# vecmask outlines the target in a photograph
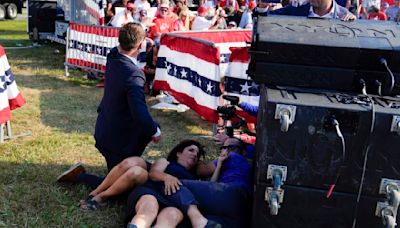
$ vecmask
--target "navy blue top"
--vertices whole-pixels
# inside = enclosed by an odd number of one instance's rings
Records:
[[[187,170],[185,167],[174,161],[169,163],[165,170],[165,173],[167,173],[178,178],[179,179],[184,179],[195,180],[199,179],[196,173],[196,170],[194,169],[191,171]]]
[[[229,152],[229,156],[223,163],[220,171],[219,182],[224,183],[231,184],[235,184],[243,186],[247,190],[245,191],[251,192],[252,186],[252,177],[251,173],[252,173],[250,165],[245,157],[237,153],[233,152]],[[217,165],[217,160],[214,160],[214,164]]]

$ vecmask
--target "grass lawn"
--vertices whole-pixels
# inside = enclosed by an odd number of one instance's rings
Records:
[[[76,70],[72,72],[72,77],[68,78],[63,76],[64,51],[62,46],[54,45],[43,45],[39,48],[6,50],[11,69],[15,76],[18,87],[27,101],[26,105],[17,110],[13,111],[12,128],[15,135],[30,131],[32,136],[7,141],[0,146],[0,227],[121,227],[123,222],[124,207],[117,204],[111,204],[93,213],[81,213],[77,206],[78,202],[87,195],[88,189],[80,185],[60,185],[55,182],[56,177],[71,165],[78,161],[83,162],[89,171],[99,174],[106,174],[105,163],[102,157],[94,147],[93,133],[96,116],[96,109],[102,95],[103,89],[94,87],[95,82],[87,80],[83,78],[84,73]],[[152,144],[147,148],[144,156],[149,159],[155,159],[166,154],[179,140],[186,138],[196,138],[205,144],[210,152],[216,152],[216,148],[210,140],[199,136],[211,135],[211,124],[204,122],[192,111],[181,113],[167,111],[151,110],[152,115],[162,126],[163,136],[162,141],[158,144]],[[26,21],[0,21],[0,44],[6,47],[13,47],[17,43],[21,43],[27,46],[31,44],[26,33]],[[151,104],[156,102],[152,97],[147,100]],[[54,49],[59,49],[61,53],[55,54]]]

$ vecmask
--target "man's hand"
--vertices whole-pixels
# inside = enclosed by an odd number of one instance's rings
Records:
[[[161,135],[159,136],[152,136],[152,141],[155,143],[159,143],[161,139]]]
[[[343,21],[351,21],[356,20],[356,16],[355,15],[351,13],[347,13],[343,18],[340,19]]]
[[[229,156],[228,152],[227,150],[223,150],[220,154],[220,156],[219,156],[217,164],[222,165],[223,161],[225,161]]]
[[[167,176],[164,180],[165,190],[164,188],[164,193],[167,195],[171,195],[175,193],[180,189],[180,185],[182,185],[182,184],[179,180],[179,179],[173,176],[169,175],[167,175]]]

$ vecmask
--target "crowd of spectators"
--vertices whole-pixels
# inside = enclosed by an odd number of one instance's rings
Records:
[[[197,30],[222,29],[243,29],[252,27],[252,22],[253,12],[260,13],[264,13],[275,10],[288,5],[299,7],[307,4],[310,0],[283,0],[278,3],[273,3],[269,0],[199,0],[198,5],[194,5],[191,0],[135,0],[131,1],[127,0],[108,0],[106,10],[106,22],[115,27],[120,27],[129,22],[140,22],[149,31],[148,36],[153,39],[158,38],[163,32]],[[397,21],[400,17],[400,0],[336,0],[337,4],[347,9],[360,19],[379,20],[388,20]]]

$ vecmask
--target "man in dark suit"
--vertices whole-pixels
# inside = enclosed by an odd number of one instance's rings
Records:
[[[147,169],[146,164],[142,158],[140,158],[146,146],[151,140],[156,143],[160,141],[161,131],[157,124],[152,118],[147,108],[144,92],[145,76],[143,72],[138,68],[136,59],[138,55],[145,37],[145,33],[141,25],[137,23],[128,23],[121,28],[119,36],[119,46],[112,49],[107,57],[104,94],[98,109],[98,116],[96,124],[94,137],[96,141],[95,146],[105,158],[107,163],[107,167],[109,171],[115,166],[126,158],[131,157],[135,157],[132,161],[142,168]],[[103,178],[92,175],[86,173],[82,165],[78,163],[62,174],[58,177],[58,181],[79,181],[92,187],[96,187],[102,182]]]
[[[259,15],[261,16],[265,16],[269,14],[274,15],[285,15],[300,16],[304,16],[312,18],[324,18],[339,19],[344,21],[355,20],[356,16],[354,15],[345,8],[337,4],[335,0],[310,0],[309,3],[296,7],[289,4],[285,7],[273,11],[267,12],[256,12],[255,16]]]

